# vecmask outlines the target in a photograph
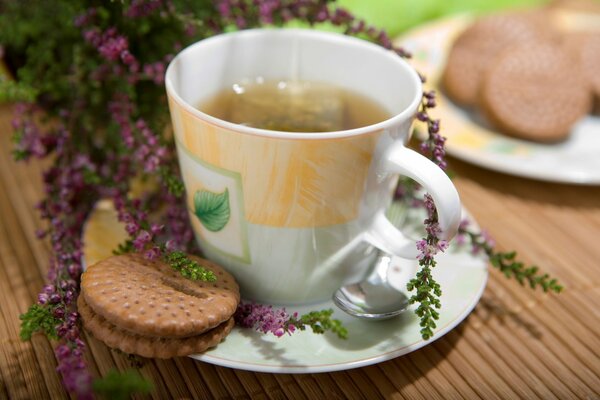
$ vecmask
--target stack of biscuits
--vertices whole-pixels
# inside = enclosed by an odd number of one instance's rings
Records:
[[[81,291],[77,304],[84,326],[93,336],[107,345],[127,353],[156,358],[168,358],[199,353],[217,345],[228,335],[234,324],[233,316],[240,299],[239,288],[234,278],[221,267],[207,260],[189,256],[207,269],[213,271],[217,278],[216,282],[193,281],[185,278],[162,261],[151,261],[138,254],[126,254],[109,258],[89,267],[82,276]]]
[[[600,102],[600,30],[592,27],[559,26],[554,8],[541,10],[495,14],[478,19],[459,35],[450,51],[442,79],[444,90],[452,100],[463,106],[478,107],[489,122],[504,133],[525,139],[543,142],[555,142],[565,139],[569,134],[573,125],[591,111],[594,99]],[[600,29],[600,6],[596,20]]]

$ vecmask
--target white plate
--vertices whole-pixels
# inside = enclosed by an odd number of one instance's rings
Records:
[[[395,319],[377,322],[368,322],[350,317],[335,308],[332,302],[316,304],[300,309],[287,308],[289,312],[298,311],[303,312],[328,308],[336,309],[335,316],[343,321],[349,332],[349,338],[343,341],[332,334],[318,335],[308,331],[278,338],[272,335],[264,335],[249,329],[235,327],[225,340],[215,348],[193,358],[212,364],[252,371],[278,373],[312,373],[336,371],[365,366],[391,359],[409,353],[430,343],[454,328],[467,316],[477,303],[484,290],[487,279],[487,261],[483,258],[473,256],[468,249],[452,247],[446,253],[439,257],[437,266],[433,272],[443,291],[442,304],[438,326],[432,339],[425,341],[421,338],[419,322],[412,309]],[[111,255],[112,249],[125,238],[126,234],[118,222],[110,201],[101,201],[89,218],[84,229],[84,256],[87,263],[94,263]],[[392,269],[391,278],[397,287],[404,288],[407,277],[417,269],[416,262],[396,261],[401,268]],[[417,215],[410,219],[412,228],[421,224],[422,216]]]
[[[440,20],[418,28],[397,39],[396,44],[404,47],[413,53],[412,65],[429,79],[427,85],[438,92],[438,104],[432,114],[441,119],[442,132],[447,138],[447,152],[456,157],[480,166],[515,175],[542,180],[555,182],[596,185],[600,183],[600,117],[589,115],[576,124],[567,140],[557,144],[539,144],[509,137],[499,133],[479,122],[477,117],[454,104],[437,89],[440,76],[444,67],[447,54],[454,39],[467,25],[473,19],[468,16],[459,16]]]

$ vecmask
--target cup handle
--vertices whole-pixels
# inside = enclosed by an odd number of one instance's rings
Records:
[[[413,179],[423,186],[432,197],[437,209],[439,225],[442,231],[440,237],[449,241],[457,232],[461,216],[461,206],[460,199],[455,187],[444,171],[427,158],[397,142],[393,144],[384,156],[380,168],[381,173],[386,174],[390,173],[403,175]],[[398,229],[393,225],[385,215],[385,210],[381,210],[378,214],[369,230],[365,234],[368,242],[381,250],[397,256],[413,260],[418,254],[414,240],[408,238]]]

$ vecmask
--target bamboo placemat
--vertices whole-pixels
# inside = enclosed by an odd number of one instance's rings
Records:
[[[600,187],[584,187],[537,182],[487,171],[452,159],[451,167],[459,174],[455,180],[464,203],[481,225],[493,234],[501,250],[517,249],[522,260],[536,263],[544,270],[559,278],[566,288],[561,295],[546,295],[523,288],[492,270],[484,296],[471,315],[461,324],[441,339],[411,354],[380,364],[343,372],[299,375],[255,373],[214,366],[185,358],[163,361],[148,360],[139,371],[155,383],[151,398],[250,398],[265,399],[296,398],[300,399],[375,398],[411,399],[464,398],[502,399],[519,398],[568,399],[572,398],[593,399],[600,397]],[[11,159],[11,106],[0,106],[0,342],[0,398],[27,399],[68,398],[55,371],[56,363],[51,344],[41,335],[35,335],[30,343],[18,340],[19,316],[34,302],[44,280],[51,249],[48,243],[35,239],[35,230],[43,227],[33,207],[42,197],[41,173],[43,166],[40,162],[16,163]],[[128,359],[88,337],[89,350],[86,356],[92,373],[98,376],[115,367],[121,370],[131,368]]]

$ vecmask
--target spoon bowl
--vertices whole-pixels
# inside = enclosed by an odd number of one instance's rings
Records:
[[[409,304],[409,300],[406,294],[391,285],[388,279],[388,275],[393,256],[380,251],[380,252],[371,272],[365,280],[355,283],[348,284],[341,287],[333,294],[332,299],[338,308],[352,316],[359,318],[371,320],[385,320],[399,315],[408,309]]]

